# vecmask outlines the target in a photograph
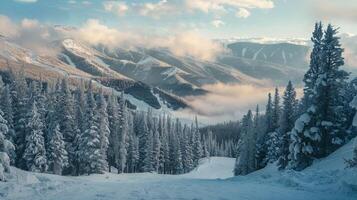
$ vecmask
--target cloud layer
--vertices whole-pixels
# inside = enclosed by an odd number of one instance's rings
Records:
[[[146,47],[147,48],[165,48],[177,56],[189,56],[204,60],[214,60],[218,54],[222,53],[225,50],[221,44],[205,37],[196,31],[178,31],[166,36],[158,35],[147,35],[132,31],[122,31],[118,29],[109,27],[105,25],[96,19],[90,19],[77,28],[64,27],[60,28],[49,25],[43,24],[36,20],[28,19],[24,19],[18,24],[11,21],[8,17],[0,15],[0,34],[12,39],[21,45],[36,51],[39,53],[45,53],[49,50],[43,48],[50,46],[51,42],[68,37],[83,41],[93,45],[103,44],[111,48],[119,47],[124,48]]]

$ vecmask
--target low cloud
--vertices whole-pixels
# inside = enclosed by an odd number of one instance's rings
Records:
[[[259,105],[261,113],[264,113],[267,100],[269,92],[274,94],[275,86],[270,86],[262,87],[251,85],[230,85],[219,83],[220,84],[207,85],[203,87],[210,92],[207,95],[203,96],[188,97],[186,100],[192,107],[192,109],[181,110],[178,114],[182,117],[188,117],[197,114],[202,120],[206,124],[226,121],[235,119],[238,120],[250,109],[255,111],[256,105]],[[281,96],[285,88],[282,87],[278,89]],[[302,89],[297,89],[298,96],[300,97],[302,93]]]
[[[67,38],[72,38],[86,42],[92,45],[102,44],[110,48],[134,48],[138,47],[153,48],[165,48],[177,56],[189,56],[204,60],[214,60],[217,55],[225,51],[224,47],[219,43],[207,38],[198,32],[196,31],[177,31],[168,36],[140,34],[140,32],[130,31],[122,31],[118,29],[109,27],[102,23],[96,19],[89,19],[84,24],[77,28],[73,27],[59,26],[54,26],[43,24],[36,20],[32,19],[24,19],[18,24],[11,21],[8,17],[0,15],[0,34],[8,38],[25,47],[33,50],[40,54],[44,54],[52,52],[53,46],[51,43],[56,40]]]

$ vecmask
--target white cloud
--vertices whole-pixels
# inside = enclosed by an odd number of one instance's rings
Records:
[[[16,2],[29,3],[35,3],[38,1],[36,0],[13,0]]]
[[[203,36],[197,32],[192,31],[185,32],[179,33],[167,39],[166,43],[163,43],[163,47],[167,46],[170,51],[174,54],[178,56],[190,56],[198,58],[204,60],[214,60],[218,54],[225,50],[223,46],[219,43],[213,41]]]
[[[139,4],[138,6],[139,14],[143,16],[147,16],[151,17],[155,19],[159,19],[160,17],[164,15],[168,15],[177,14],[179,8],[174,6],[175,5],[170,3],[166,0],[160,0],[159,2],[155,3],[149,3]]]
[[[40,26],[39,23],[39,21],[34,19],[28,19],[26,18],[22,20],[21,23],[21,27],[27,29],[32,29],[37,27]]]
[[[83,5],[87,5],[87,6],[92,4],[92,2],[88,1],[83,1],[81,2]]]
[[[71,4],[75,4],[78,3],[74,0],[69,0],[68,3]]]
[[[7,16],[1,15],[0,16],[0,35],[2,35],[8,37],[13,37],[17,35],[19,30],[16,24],[13,23]]]
[[[112,1],[105,1],[107,2],[103,2],[104,9],[108,12],[112,12],[119,16],[121,16],[125,15],[128,10],[129,10],[129,6],[124,2]]]
[[[219,84],[206,85],[202,87],[210,93],[203,96],[186,97],[186,100],[192,108],[186,109],[178,113],[183,116],[191,116],[197,114],[204,123],[214,123],[226,121],[234,119],[240,119],[250,109],[252,110],[256,108],[256,105],[259,105],[261,112],[264,112],[266,103],[268,96],[268,92],[273,93],[275,88],[274,86],[269,85],[262,87],[251,85],[232,84],[228,84],[218,83]],[[301,87],[297,89],[298,98],[300,98],[302,91]],[[285,88],[281,87],[279,91],[282,95]]]
[[[212,21],[212,25],[216,27],[217,28],[221,27],[222,26],[226,24],[221,20],[217,19]]]
[[[239,8],[237,13],[236,14],[237,17],[242,18],[246,18],[250,16],[251,14],[247,9],[243,8]]]
[[[193,10],[199,10],[207,13],[210,12],[228,12],[229,9],[237,11],[236,15],[237,17],[241,17],[245,18],[251,15],[249,10],[254,9],[270,9],[274,7],[274,3],[273,0],[196,0],[194,1],[190,0],[186,0],[186,5],[188,9]]]

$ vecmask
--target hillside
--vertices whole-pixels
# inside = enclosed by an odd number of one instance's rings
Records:
[[[221,158],[215,157],[201,160],[200,165],[190,173],[182,175],[163,175],[152,173],[120,174],[110,174],[75,177],[65,177],[46,174],[31,173],[12,168],[12,175],[9,182],[0,182],[0,195],[4,200],[23,199],[74,199],[78,200],[103,199],[193,199],[208,199],[212,200],[219,199],[246,199],[251,200],[266,199],[287,200],[351,200],[357,198],[357,169],[345,169],[344,160],[352,157],[353,141],[339,149],[327,158],[317,161],[309,168],[301,172],[287,171],[279,172],[273,165],[246,176],[233,177],[232,171],[234,167],[235,158]]]

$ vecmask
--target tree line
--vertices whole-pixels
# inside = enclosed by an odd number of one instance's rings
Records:
[[[218,142],[211,133],[201,134],[198,125],[197,118],[191,125],[185,124],[169,115],[161,114],[154,114],[153,110],[143,111],[132,110],[128,108],[123,94],[113,90],[106,96],[103,89],[95,90],[93,81],[85,82],[75,87],[70,86],[67,78],[50,83],[26,79],[23,70],[18,72],[10,71],[4,79],[6,84],[0,78],[0,179],[4,179],[3,173],[10,170],[9,164],[21,169],[36,172],[44,172],[62,175],[79,175],[97,173],[116,170],[118,173],[153,172],[168,174],[179,174],[188,172],[199,164],[199,159],[211,155],[234,156],[235,145],[234,141]]]
[[[269,163],[276,163],[279,169],[285,169],[302,170],[311,165],[314,159],[322,158],[327,156],[347,142],[356,135],[356,128],[352,126],[352,121],[356,111],[349,104],[357,93],[357,80],[356,78],[349,82],[349,73],[341,69],[344,64],[343,52],[338,35],[338,29],[329,24],[324,31],[321,22],[315,24],[315,28],[313,32],[311,40],[313,44],[313,48],[310,57],[310,63],[309,68],[305,75],[303,80],[304,84],[303,96],[300,102],[296,97],[296,92],[292,83],[289,82],[282,97],[282,104],[278,88],[276,88],[274,96],[269,93],[265,114],[261,116],[258,108],[254,115],[251,110],[245,115],[240,123],[242,127],[241,134],[239,139],[236,163],[234,171],[236,175],[244,175],[264,167]],[[357,154],[355,160],[349,161],[350,165],[356,165]]]

